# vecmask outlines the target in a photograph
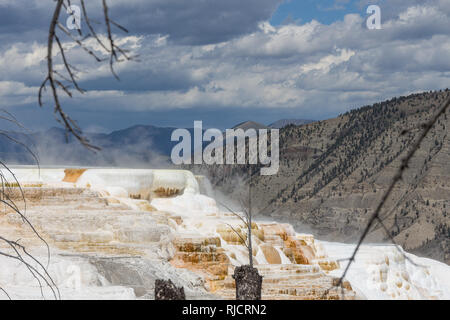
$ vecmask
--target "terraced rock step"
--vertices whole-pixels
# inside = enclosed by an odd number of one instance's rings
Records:
[[[338,289],[334,287],[336,279],[325,274],[317,265],[313,266],[305,265],[292,265],[288,267],[285,265],[260,265],[256,268],[263,277],[262,296],[263,300],[319,300],[323,299],[328,300],[351,299],[355,299],[356,295],[348,282],[344,282],[344,294]],[[235,299],[234,280],[230,277],[224,280],[225,283],[222,288],[214,293],[228,299]]]
[[[73,250],[86,253],[121,254],[142,255],[145,251],[155,247],[159,247],[161,238],[170,235],[169,223],[176,224],[174,220],[169,219],[169,214],[162,212],[156,212],[150,216],[149,211],[139,211],[120,201],[110,202],[98,192],[84,188],[43,186],[41,187],[25,187],[21,190],[17,187],[9,188],[7,193],[15,202],[33,225],[52,245],[65,250]],[[36,242],[35,236],[19,216],[12,209],[8,209],[0,217],[0,225],[3,225],[2,221],[6,222],[11,230],[22,236],[23,241]],[[139,206],[140,200],[126,199],[126,202],[135,203]],[[26,206],[21,200],[22,192],[25,196]]]
[[[333,270],[338,266],[337,262],[327,258],[314,247],[314,238],[307,236],[294,239],[292,235],[288,236],[290,230],[288,226],[277,226],[271,225],[267,228],[270,235],[268,243],[284,244],[283,238],[290,243],[295,240],[299,244],[308,247],[312,255],[311,264],[259,264],[255,266],[263,277],[262,294],[262,299],[293,299],[297,300],[312,299],[355,299],[356,295],[348,282],[344,282],[344,291],[334,288],[337,279],[326,274],[327,270]],[[209,286],[210,291],[226,299],[235,299],[235,282],[232,277],[234,266],[232,262],[236,257],[234,251],[229,249],[230,244],[226,241],[217,237],[208,237],[187,234],[178,236],[173,242],[177,252],[171,262],[174,266],[191,270],[203,275]],[[234,239],[221,230],[227,236],[226,239],[230,239],[232,248],[238,248],[243,246],[232,241]],[[265,247],[260,243],[256,250],[261,250]],[[264,225],[254,227],[264,231]],[[313,256],[317,251],[317,259]],[[262,253],[267,256],[269,251]],[[260,238],[265,238],[263,232]],[[221,245],[225,245],[226,251]]]
[[[171,279],[178,287],[183,286],[188,298],[205,297],[235,299],[235,282],[231,276],[236,266],[248,264],[248,251],[244,245],[248,233],[241,220],[219,209],[214,199],[199,193],[197,182],[192,174],[184,171],[109,169],[86,170],[81,176],[88,175],[78,189],[78,182],[62,182],[65,169],[50,169],[41,173],[50,181],[37,184],[24,182],[27,205],[27,211],[20,200],[20,189],[9,186],[7,190],[39,232],[47,241],[51,249],[50,269],[66,298],[126,298],[151,299],[154,279]],[[425,269],[409,264],[396,248],[374,245],[363,246],[347,279],[358,288],[358,297],[348,282],[344,282],[344,296],[339,288],[333,288],[343,271],[338,261],[352,255],[353,245],[318,241],[311,235],[296,233],[290,224],[256,220],[252,225],[253,262],[263,277],[262,299],[323,299],[390,298],[413,299],[449,297],[446,281],[449,267],[410,255],[419,265],[432,266]],[[20,263],[0,256],[0,284],[15,297],[41,298],[36,282]],[[9,239],[17,239],[45,263],[47,258],[46,247],[25,222],[11,209],[0,210],[0,234]],[[162,198],[134,199],[136,194],[145,194],[160,187],[184,190],[182,194]],[[37,172],[21,168],[21,177],[35,177]],[[81,275],[79,291],[73,284],[75,274]],[[10,249],[5,242],[0,242],[2,253]]]
[[[148,283],[143,286],[133,268],[136,279],[129,275],[121,275],[119,270],[132,270],[120,262],[127,257],[135,264],[141,264],[143,259],[170,261],[170,267],[185,272],[195,273],[203,282],[197,283],[220,298],[235,299],[235,283],[231,276],[235,267],[246,261],[246,251],[243,240],[247,239],[247,232],[236,217],[218,210],[213,199],[198,195],[183,201],[185,195],[177,195],[177,207],[185,209],[188,213],[161,210],[161,204],[173,204],[171,197],[149,203],[145,200],[111,195],[108,190],[114,193],[115,188],[97,189],[75,187],[73,183],[64,182],[55,184],[27,185],[22,189],[10,187],[7,194],[25,209],[24,204],[20,201],[23,193],[27,204],[26,216],[51,246],[67,252],[77,253],[82,256],[102,258],[94,263],[111,284],[131,286],[137,296],[148,297]],[[254,223],[252,227],[254,263],[263,277],[262,299],[340,299],[336,290],[327,291],[333,286],[334,279],[325,273],[338,267],[337,262],[327,258],[310,235],[297,235],[290,224]],[[0,225],[20,236],[25,243],[36,244],[36,239],[30,230],[26,229],[20,216],[9,210],[0,215]],[[354,298],[354,293],[348,284],[346,290],[347,298]],[[108,271],[103,270],[107,266]]]

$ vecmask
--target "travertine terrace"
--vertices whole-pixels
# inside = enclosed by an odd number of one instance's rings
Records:
[[[246,236],[240,221],[231,214],[218,208],[214,199],[200,192],[205,186],[205,178],[195,177],[191,172],[179,170],[83,169],[50,169],[14,168],[13,172],[23,188],[26,201],[26,210],[21,198],[20,190],[13,182],[15,178],[7,175],[10,187],[6,192],[18,205],[49,244],[52,251],[49,270],[62,292],[62,298],[98,299],[103,298],[131,298],[152,299],[154,280],[158,278],[170,278],[175,284],[184,286],[188,298],[234,299],[234,282],[231,276],[234,266],[247,263],[246,250],[240,239],[228,225],[233,225]],[[319,242],[310,235],[296,233],[290,224],[259,221],[253,225],[254,261],[263,277],[263,299],[347,299],[364,298],[364,294],[354,290],[351,282],[345,281],[343,290],[332,289],[341,267],[336,256],[332,260]],[[0,273],[0,284],[16,298],[40,298],[39,288],[26,274],[26,270],[17,263],[2,258],[1,263],[7,266]],[[42,243],[13,211],[5,207],[0,216],[0,230],[3,236],[19,239],[45,262],[47,258]],[[406,274],[402,283],[406,287],[396,297],[417,298],[413,280]],[[384,291],[391,293],[391,288],[386,284]]]

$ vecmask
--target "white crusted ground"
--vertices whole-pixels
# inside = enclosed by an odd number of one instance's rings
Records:
[[[213,198],[200,194],[198,181],[191,172],[178,170],[89,169],[74,183],[63,183],[64,169],[32,169],[23,167],[12,170],[20,183],[41,183],[53,186],[76,187],[85,187],[108,194],[137,212],[139,208],[132,200],[126,199],[129,194],[143,193],[163,188],[185,190],[182,195],[170,198],[159,198],[151,200],[151,205],[159,211],[182,217],[184,222],[180,227],[176,223],[169,224],[173,237],[178,233],[189,233],[203,235],[213,234],[219,236],[216,232],[217,223],[228,218],[220,212]],[[171,255],[170,248],[167,244],[168,238],[160,236],[161,244],[149,243],[146,251],[159,250],[153,254],[147,254],[147,260],[131,258],[108,258],[80,256],[59,250],[54,249],[50,264],[49,271],[59,288],[62,299],[136,299],[136,293],[143,288],[148,288],[156,277],[171,278],[180,285],[185,286],[191,297],[203,296],[201,279],[190,272],[174,268],[167,263],[167,257]],[[372,244],[363,246],[347,277],[353,287],[360,295],[370,299],[450,299],[450,266],[435,261],[406,254],[415,264],[410,263],[394,246]],[[0,256],[0,287],[4,289],[15,299],[40,299],[42,295],[38,284],[20,262]],[[107,232],[113,236],[121,226],[129,230],[131,216],[127,213],[117,218],[103,214],[99,221],[106,221],[106,226],[96,226],[92,236],[97,232],[99,236]],[[346,244],[318,241],[331,259],[344,259],[349,257],[354,246]],[[229,246],[224,242],[223,248],[233,254],[232,264],[246,263],[245,250],[241,250],[236,246]],[[259,265],[268,264],[260,249],[255,259]],[[288,258],[278,249],[282,263],[290,263]],[[341,269],[332,271],[332,275],[339,276],[346,262],[341,262]],[[160,224],[141,218],[149,222],[149,226],[135,226],[146,229]],[[113,285],[119,277],[120,283],[130,283],[129,287]],[[91,211],[88,218],[93,220],[85,226],[94,225],[96,220]],[[45,252],[39,252],[40,261],[46,261]],[[51,292],[45,288],[44,296],[51,298]],[[13,176],[6,174],[9,181],[13,181]],[[143,238],[143,247],[149,241]],[[123,270],[122,274],[114,274],[118,270]],[[6,296],[0,292],[0,299]],[[81,212],[78,220],[84,216]],[[145,295],[140,298],[152,298]]]

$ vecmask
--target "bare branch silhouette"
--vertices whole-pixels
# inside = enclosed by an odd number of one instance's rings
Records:
[[[47,44],[47,74],[38,91],[38,104],[43,107],[43,94],[50,86],[50,92],[54,105],[54,110],[58,122],[62,123],[66,130],[66,138],[71,134],[83,145],[94,152],[101,149],[90,143],[78,125],[63,109],[61,101],[61,92],[71,98],[73,97],[72,87],[80,94],[87,92],[79,86],[78,77],[79,70],[70,63],[64,43],[60,38],[59,32],[99,62],[108,60],[111,72],[115,78],[119,79],[114,69],[114,63],[137,58],[131,55],[127,51],[116,44],[112,30],[112,26],[116,27],[127,34],[128,30],[110,18],[106,0],[101,0],[104,23],[107,33],[104,41],[95,30],[88,16],[85,1],[80,0],[83,15],[83,19],[88,27],[90,33],[84,36],[80,28],[77,29],[77,35],[73,34],[60,23],[60,15],[63,7],[69,12],[72,4],[71,0],[56,0],[55,6],[49,28]],[[31,254],[27,250],[18,240],[14,241],[0,235],[0,242],[7,245],[8,251],[0,250],[0,255],[21,262],[27,269],[39,285],[41,295],[45,299],[43,288],[49,287],[55,299],[61,298],[58,288],[47,270],[50,264],[50,247],[26,216],[26,202],[25,193],[15,175],[4,162],[0,161],[0,178],[1,182],[0,201],[6,208],[19,216],[24,224],[28,227],[37,238],[44,243],[47,249],[47,265],[45,266]],[[24,148],[35,160],[39,168],[39,162],[38,158],[28,145],[13,137],[9,132],[0,129],[0,136]],[[16,126],[22,129],[26,129],[11,114],[4,110],[0,110],[0,119]],[[95,49],[86,44],[86,40],[93,37],[103,50],[108,54],[110,58],[104,58],[96,54]],[[24,211],[22,211],[11,196],[18,189],[23,203]],[[63,72],[56,67],[55,59],[60,54]],[[3,171],[4,169],[14,181],[9,182]],[[11,300],[11,296],[0,286],[0,290]]]
[[[2,287],[0,287],[0,291],[1,291],[6,295],[9,300],[12,300],[8,293],[7,294],[7,290],[6,292]]]
[[[41,295],[45,300],[45,296],[43,291],[44,287],[48,287],[51,291],[54,298],[59,299],[61,298],[59,290],[53,279],[47,271],[50,263],[50,248],[46,240],[40,234],[26,216],[26,199],[24,191],[20,183],[15,175],[7,165],[2,161],[0,161],[0,178],[1,182],[0,189],[0,203],[4,205],[5,209],[11,210],[13,214],[17,214],[21,219],[25,227],[28,227],[35,236],[46,246],[47,252],[47,265],[45,266],[27,250],[25,246],[19,243],[19,240],[12,240],[8,239],[4,236],[0,235],[0,243],[6,244],[6,249],[0,250],[0,255],[18,261],[26,267],[29,272],[39,285]],[[36,161],[39,169],[39,162],[37,157],[27,145],[16,139],[10,136],[8,132],[0,130],[1,135],[14,143],[24,148]],[[3,111],[4,116],[0,117],[3,120],[13,124],[20,128],[24,128],[14,117],[7,112]],[[15,202],[12,196],[18,188],[20,198],[23,202],[23,212]],[[10,300],[11,297],[4,288],[0,289]],[[8,181],[4,171],[12,177],[13,181]]]
[[[47,52],[47,74],[38,91],[38,101],[40,106],[43,107],[43,92],[46,91],[46,87],[49,86],[54,105],[54,110],[58,122],[62,123],[66,130],[66,138],[70,134],[74,136],[82,145],[93,151],[97,151],[101,149],[94,145],[84,136],[82,131],[77,122],[70,117],[64,110],[61,101],[60,91],[69,97],[73,97],[70,87],[74,87],[76,91],[82,94],[87,92],[79,86],[77,78],[77,71],[75,67],[71,65],[68,59],[66,50],[58,35],[59,31],[98,62],[109,60],[109,64],[111,72],[118,81],[120,79],[114,69],[114,64],[117,62],[135,60],[137,56],[130,55],[126,49],[122,48],[116,44],[112,31],[112,26],[116,27],[122,31],[128,33],[128,30],[110,18],[108,5],[106,0],[101,0],[103,12],[104,22],[107,32],[106,37],[106,41],[101,39],[92,24],[92,20],[88,16],[85,1],[80,0],[82,15],[81,19],[85,22],[90,32],[84,36],[81,28],[77,28],[77,35],[72,34],[69,30],[60,23],[60,16],[62,8],[69,10],[72,4],[70,0],[56,0],[56,4],[50,24],[48,35]],[[101,47],[109,56],[109,58],[103,58],[97,55],[92,47],[88,46],[85,41],[90,38],[94,38]],[[59,53],[60,54],[66,75],[56,70],[54,57]],[[56,53],[54,49],[55,42],[57,46]]]
[[[217,200],[216,201],[225,208],[236,217],[243,222],[244,226],[247,230],[247,239],[244,239],[240,232],[235,229],[231,224],[227,223],[227,224],[232,230],[241,240],[248,251],[249,260],[249,264],[253,269],[253,259],[252,236],[252,219],[253,211],[252,213],[251,190],[251,176],[250,179],[248,192],[247,203],[246,203],[240,198],[240,202],[243,213],[239,213],[229,207],[225,204]]]

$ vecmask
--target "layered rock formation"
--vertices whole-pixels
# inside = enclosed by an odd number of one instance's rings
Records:
[[[246,239],[245,228],[233,214],[219,210],[214,199],[200,193],[199,178],[187,171],[107,169],[46,169],[14,168],[13,173],[22,186],[26,201],[26,212],[20,189],[12,184],[13,177],[5,173],[10,185],[5,194],[14,201],[50,246],[52,253],[48,269],[65,299],[135,298],[153,299],[155,278],[171,279],[177,287],[183,286],[188,299],[203,298],[220,298],[233,299],[235,294],[234,281],[231,276],[235,267],[249,262],[241,237]],[[344,297],[341,291],[333,288],[342,266],[338,261],[342,256],[329,256],[322,245],[310,235],[296,233],[291,225],[258,220],[253,226],[253,253],[255,265],[263,276],[262,299],[346,299],[363,298],[365,288],[355,291],[353,283],[345,281]],[[40,287],[20,262],[1,257],[0,285],[14,298],[41,298]],[[0,235],[10,239],[18,239],[46,265],[47,260],[45,247],[21,218],[10,208],[4,208],[0,215]],[[424,294],[410,297],[441,297],[445,295],[445,289],[423,287]],[[402,294],[393,297],[390,290],[385,290],[387,298],[409,297],[406,287]],[[43,294],[49,298],[52,292],[46,287]],[[410,278],[409,288],[416,286],[415,280]],[[420,279],[434,279],[432,273]],[[9,250],[3,242],[0,250]],[[238,237],[230,226],[241,233]]]
[[[173,252],[171,241],[173,232],[171,225],[176,224],[176,216],[172,219],[169,213],[156,211],[147,200],[130,198],[126,190],[115,187],[113,182],[110,188],[77,187],[75,183],[62,182],[66,176],[64,170],[44,169],[40,170],[18,169],[14,171],[17,179],[21,182],[26,201],[26,211],[22,197],[22,193],[17,187],[6,190],[8,197],[17,204],[40,234],[49,244],[52,252],[49,271],[59,288],[63,299],[78,298],[108,299],[115,298],[153,298],[154,281],[159,278],[170,278],[179,286],[184,286],[189,299],[211,297],[204,289],[203,279],[194,273],[173,268],[168,262]],[[13,298],[41,298],[39,287],[22,263],[2,257],[2,272],[0,276],[0,287],[5,288]],[[5,208],[0,215],[0,233],[3,237],[11,239],[21,239],[21,244],[27,247],[44,265],[47,261],[47,253],[44,245],[21,218],[10,208]],[[52,297],[50,290],[45,288],[45,297]],[[7,244],[1,243],[0,250],[8,250]]]

